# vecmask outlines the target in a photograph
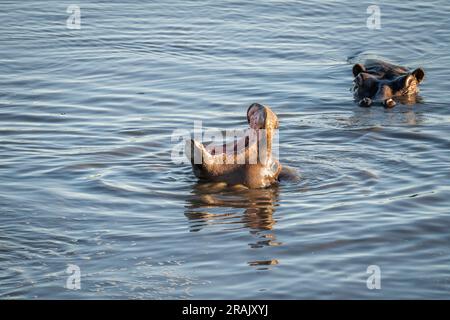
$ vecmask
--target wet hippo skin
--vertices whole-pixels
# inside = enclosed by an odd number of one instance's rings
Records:
[[[412,104],[416,103],[417,95],[419,91],[418,85],[424,80],[425,72],[421,67],[411,71],[404,67],[395,65],[379,60],[367,60],[364,64],[358,63],[353,66],[354,84],[354,91],[355,99],[360,106],[367,107],[375,103],[380,103],[388,108],[396,106],[396,101],[408,104]]]

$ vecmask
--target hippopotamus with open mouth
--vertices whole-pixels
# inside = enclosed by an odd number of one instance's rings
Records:
[[[272,140],[274,132],[279,126],[278,118],[270,108],[254,102],[247,110],[247,121],[250,127],[244,137],[237,141],[227,144],[216,146],[205,146],[201,143],[192,139],[186,141],[186,145],[185,152],[192,165],[193,172],[199,179],[216,182],[224,182],[230,185],[242,185],[248,188],[261,188],[269,186],[277,182],[282,167],[278,160],[272,155]]]
[[[380,103],[389,109],[396,105],[396,100],[410,104],[416,103],[417,94],[419,91],[418,85],[423,81],[425,74],[423,68],[418,68],[411,72],[407,68],[395,65],[379,60],[368,60],[363,64],[358,63],[353,66],[354,84],[354,88],[355,98],[358,102],[360,106],[366,107],[370,106],[374,103]]]

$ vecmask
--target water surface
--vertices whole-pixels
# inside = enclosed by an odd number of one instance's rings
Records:
[[[291,1],[167,1],[163,3],[76,1],[81,8],[81,30],[66,29],[67,4],[56,1],[2,1],[0,13],[0,298],[81,299],[105,298],[168,299],[304,298],[311,299],[366,298],[447,298],[450,291],[450,135],[450,55],[450,4],[446,1],[378,1],[381,11],[381,30],[369,30],[366,25],[368,3],[357,1],[321,1],[314,3]],[[245,109],[254,101],[270,105],[280,118],[280,161],[298,170],[302,179],[263,190],[232,191],[198,183],[188,165],[178,165],[171,160],[172,132],[176,129],[192,130],[194,121],[201,120],[206,128],[245,128]],[[422,66],[426,72],[420,103],[387,110],[381,107],[361,108],[354,104],[351,92],[351,64],[366,57],[380,57],[412,68]],[[67,264],[77,264],[81,270],[81,290],[66,290]],[[368,265],[379,265],[382,275],[382,290],[367,290]]]

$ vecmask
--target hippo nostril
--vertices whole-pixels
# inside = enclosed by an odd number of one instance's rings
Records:
[[[359,101],[359,105],[362,107],[369,107],[372,103],[372,99],[371,99],[367,97],[365,98],[364,98]]]
[[[395,101],[391,98],[390,98],[386,100],[385,99],[384,104],[385,108],[391,108],[395,106],[396,105]]]

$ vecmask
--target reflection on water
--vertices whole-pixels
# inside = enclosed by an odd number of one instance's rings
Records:
[[[357,1],[317,1],[312,5],[297,1],[248,2],[199,0],[113,2],[76,0],[81,9],[81,30],[66,29],[67,3],[35,0],[2,2],[0,20],[0,298],[183,298],[255,299],[300,298],[448,298],[450,290],[450,232],[450,160],[450,64],[449,1],[380,1],[382,29],[372,31],[366,27],[367,4]],[[223,185],[198,183],[189,165],[171,162],[173,130],[192,130],[195,121],[201,121],[211,129],[225,130],[248,126],[242,115],[253,101],[269,105],[280,119],[279,141],[280,163],[299,172],[300,179],[282,179],[280,185],[261,190],[229,189]],[[366,58],[382,58],[411,68],[422,66],[427,74],[419,95],[424,98],[413,105],[401,104],[388,110],[378,106],[363,109],[355,104],[351,90],[353,63]],[[65,289],[67,264],[80,266],[82,290],[73,291]],[[382,291],[367,290],[367,265],[379,265],[382,273]]]
[[[278,202],[278,186],[275,185],[265,189],[252,189],[234,190],[222,184],[199,183],[193,187],[192,196],[188,199],[185,214],[193,225],[191,225],[191,231],[198,231],[209,224],[217,223],[222,224],[236,223],[236,221],[230,222],[226,221],[227,217],[231,217],[235,218],[239,216],[240,222],[244,224],[246,228],[257,230],[272,230],[275,223],[273,215]],[[239,209],[243,209],[242,213],[237,215],[226,213],[228,208]],[[223,213],[210,213],[211,211],[219,208]]]
[[[247,228],[251,235],[257,238],[257,242],[247,244],[252,248],[256,249],[268,246],[279,246],[283,244],[276,239],[276,230],[275,226],[276,222],[273,215],[278,205],[279,189],[278,185],[274,185],[268,188],[258,190],[245,188],[238,190],[220,183],[205,183],[199,182],[192,187],[191,195],[187,200],[185,215],[188,218],[191,232],[197,232],[212,225],[220,225],[224,230],[231,231],[236,229]],[[280,262],[276,259],[267,260],[249,261],[249,266],[260,266],[275,265]]]
[[[394,124],[398,125],[401,124],[409,126],[414,126],[419,125],[425,121],[426,116],[423,111],[414,108],[406,105],[398,105],[396,111],[397,112],[390,112],[382,107],[378,107],[368,108],[360,107],[353,109],[351,117],[345,118],[339,116],[337,120],[340,125],[350,128],[357,128],[357,130],[366,127],[386,126]]]

